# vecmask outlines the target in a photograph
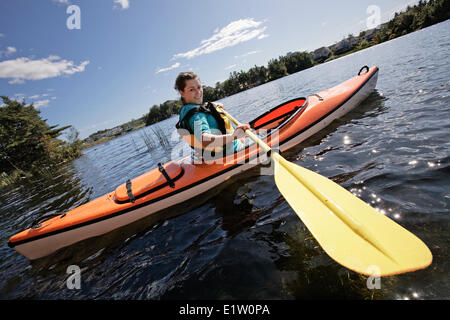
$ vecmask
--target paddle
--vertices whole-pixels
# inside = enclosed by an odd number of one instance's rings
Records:
[[[327,178],[286,160],[276,152],[269,152],[274,165],[274,176],[276,184],[281,193],[327,254],[337,262],[349,269],[365,275],[385,276],[414,271],[431,265],[432,255],[428,248],[421,240],[392,220],[377,211],[347,190]],[[249,130],[245,133],[266,152],[272,151],[270,147]],[[220,109],[228,118],[237,125],[241,124],[225,111]]]

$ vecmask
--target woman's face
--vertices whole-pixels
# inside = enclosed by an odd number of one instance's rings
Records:
[[[202,86],[199,79],[195,77],[195,79],[186,80],[185,85],[186,83],[186,85],[183,91],[179,90],[179,92],[181,96],[186,104],[202,104],[203,100],[203,91]]]

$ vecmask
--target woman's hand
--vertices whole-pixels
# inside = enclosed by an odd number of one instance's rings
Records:
[[[234,134],[236,139],[238,139],[244,137],[245,137],[245,131],[247,130],[251,130],[251,128],[249,124],[247,123],[243,123],[236,127]]]
[[[232,133],[224,135],[216,135],[208,133],[203,133],[202,136],[201,140],[202,142],[202,146],[207,147],[218,147],[226,144],[231,142],[236,139],[240,139],[246,136],[245,131],[251,129],[250,125],[247,122],[236,127],[235,131]]]

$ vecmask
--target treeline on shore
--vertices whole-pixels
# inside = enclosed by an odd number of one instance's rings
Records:
[[[148,113],[137,119],[133,119],[130,121],[121,125],[108,129],[100,130],[92,134],[81,142],[83,142],[83,148],[89,148],[100,143],[102,143],[128,133],[128,132],[139,129],[145,126],[148,126],[168,118],[175,114],[178,114],[182,106],[181,100],[169,100],[159,105],[153,105],[150,109]]]
[[[12,100],[5,96],[2,96],[3,104],[0,108],[0,188],[13,183],[23,178],[28,178],[34,176],[38,176],[50,171],[52,167],[73,159],[81,155],[81,142],[78,138],[78,133],[72,126],[68,126],[57,128],[59,125],[49,126],[45,119],[41,119],[39,110],[32,105],[34,104],[26,105],[25,101],[19,102]],[[67,131],[67,142],[58,138],[64,131]]]
[[[427,1],[421,0],[414,7],[408,6],[405,12],[395,13],[394,18],[382,26],[376,35],[376,43],[387,41],[430,26],[437,23],[442,22],[450,18],[450,0],[431,0]]]
[[[159,105],[154,105],[150,108],[149,113],[143,116],[143,120],[145,121],[145,125],[147,126],[163,120],[169,118],[173,115],[178,113],[182,106],[182,102],[179,100],[169,100]]]
[[[217,82],[214,87],[203,85],[204,101],[216,101],[263,84],[306,69],[323,62],[327,62],[340,57],[407,34],[446,20],[450,18],[450,0],[434,0],[422,1],[413,6],[408,6],[404,12],[396,13],[392,20],[374,29],[363,31],[357,36],[350,35],[341,41],[328,47],[320,48],[313,52],[300,52],[288,53],[284,56],[270,60],[266,66],[255,66],[246,71],[231,72],[229,78],[222,82]],[[148,125],[166,119],[179,112],[182,106],[180,101],[169,100],[159,105],[153,105],[148,114],[144,115],[142,119]]]

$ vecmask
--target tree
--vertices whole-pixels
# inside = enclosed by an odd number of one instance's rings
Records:
[[[267,80],[267,69],[263,66],[259,67],[255,65],[255,66],[250,69],[249,69],[248,73],[249,79],[250,82],[252,87],[265,83]]]
[[[223,91],[225,95],[225,96],[229,96],[239,92],[240,91],[239,86],[238,76],[237,72],[233,71],[235,72],[230,73],[230,77],[226,80],[223,83]]]
[[[146,124],[147,126],[162,120],[160,116],[160,109],[158,105],[153,105],[150,109],[150,110],[146,118]]]
[[[298,72],[307,68],[311,67],[313,63],[312,64],[311,56],[306,52],[295,52],[295,53],[282,57],[280,57],[280,61],[286,66],[286,69],[288,74],[292,74]]]
[[[4,106],[0,107],[0,170],[7,173],[17,169],[24,171],[29,171],[38,166],[46,166],[58,164],[59,162],[79,156],[81,153],[81,143],[74,143],[79,141],[77,135],[73,140],[71,145],[61,140],[57,139],[65,129],[71,128],[71,126],[66,126],[62,128],[57,128],[58,125],[54,126],[49,126],[46,121],[40,118],[40,111],[33,106],[33,104],[27,105],[24,99],[21,103],[10,99],[5,96],[1,96]]]
[[[214,101],[218,100],[218,98],[216,94],[216,90],[214,88],[207,86],[203,86],[203,97],[204,101]]]
[[[249,82],[250,84],[250,78],[248,73],[241,70],[238,74],[237,79],[238,77],[239,86],[239,90],[241,91],[249,89],[250,87]]]
[[[179,112],[183,106],[182,102],[180,100],[176,100],[173,105],[173,113],[178,114],[179,114]]]
[[[268,64],[269,81],[270,80],[271,81],[285,76],[288,75],[287,70],[285,64],[277,59],[271,59]]]
[[[172,107],[172,103],[171,103],[168,101],[167,101],[162,104],[161,103],[159,108],[160,110],[160,114],[161,120],[169,118],[172,114],[173,112]]]

